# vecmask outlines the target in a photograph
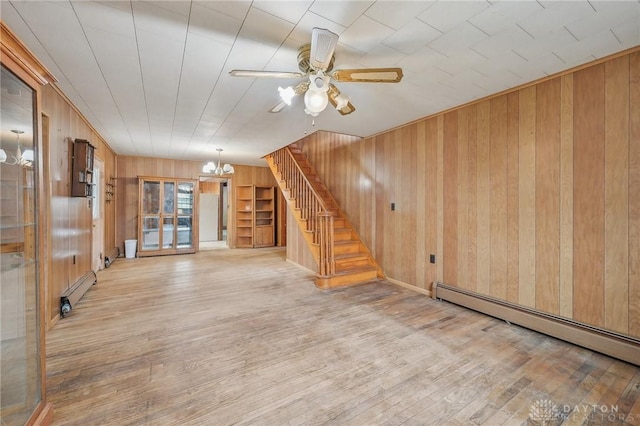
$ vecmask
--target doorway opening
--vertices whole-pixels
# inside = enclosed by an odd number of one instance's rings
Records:
[[[199,206],[199,250],[207,250],[224,249],[228,248],[227,235],[228,214],[229,202],[229,179],[216,177],[204,176],[199,177],[199,191],[200,195]]]

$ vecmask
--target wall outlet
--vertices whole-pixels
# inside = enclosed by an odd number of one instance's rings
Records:
[[[430,254],[430,262],[431,264],[435,264],[436,262],[436,256],[434,254]]]

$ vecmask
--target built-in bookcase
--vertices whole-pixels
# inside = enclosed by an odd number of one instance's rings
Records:
[[[274,209],[275,205],[274,194],[274,186],[268,186],[240,185],[236,187],[236,247],[248,248],[249,247],[268,247],[274,245]]]

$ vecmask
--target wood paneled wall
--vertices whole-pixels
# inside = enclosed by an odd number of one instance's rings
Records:
[[[117,226],[116,233],[116,241],[123,253],[125,239],[137,239],[138,193],[138,176],[153,176],[192,179],[198,179],[202,172],[203,161],[176,160],[145,157],[118,156],[116,194],[117,211],[116,222]],[[277,185],[268,167],[234,165],[235,172],[229,180],[229,197],[230,205],[233,201],[234,185]],[[231,248],[236,246],[234,230],[235,226],[235,215],[231,204],[228,226],[228,241]]]
[[[319,132],[298,142],[389,277],[426,290],[435,280],[635,337],[640,337],[640,51],[632,52],[507,93],[431,117],[373,137],[364,139]],[[436,255],[436,264],[429,263],[429,254]]]
[[[77,138],[87,139],[96,147],[95,156],[103,160],[105,180],[115,176],[116,156],[105,142],[62,94],[53,85],[46,85],[42,92],[43,137],[44,153],[47,164],[45,168],[45,185],[46,197],[50,204],[49,233],[47,237],[49,277],[46,287],[47,308],[46,317],[48,324],[52,325],[59,313],[59,301],[62,294],[81,277],[92,269],[92,211],[86,198],[70,197],[71,177],[71,157],[73,153],[73,140]],[[105,203],[104,219],[105,231],[103,254],[115,245],[115,202]]]

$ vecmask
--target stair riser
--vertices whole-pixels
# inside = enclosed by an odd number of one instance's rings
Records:
[[[358,267],[363,267],[368,265],[368,259],[361,259],[359,260],[350,260],[348,261],[336,260],[335,265],[337,273]]]
[[[316,286],[322,289],[327,289],[361,283],[377,279],[377,274],[375,270],[365,271],[352,274],[341,275],[325,278],[320,277],[316,279]]]
[[[337,255],[342,254],[346,254],[350,253],[352,254],[359,253],[359,245],[358,243],[354,243],[352,244],[340,244],[335,246],[334,249],[334,253]]]

